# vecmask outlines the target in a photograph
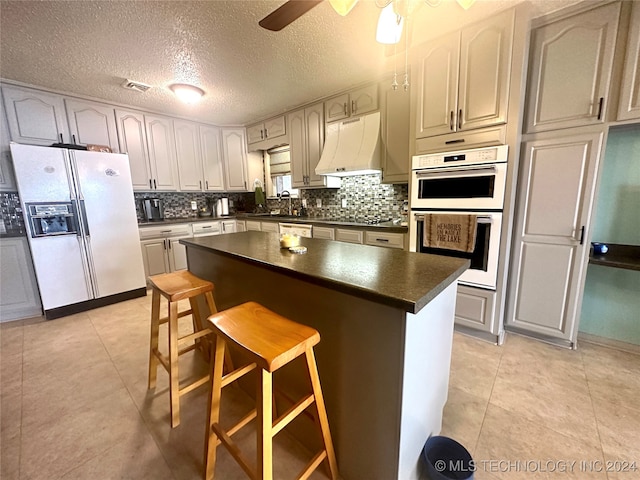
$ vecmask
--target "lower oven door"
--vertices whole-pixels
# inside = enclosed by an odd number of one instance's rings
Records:
[[[409,230],[411,251],[471,259],[471,266],[459,279],[460,283],[482,288],[496,290],[499,251],[502,223],[502,212],[488,212],[432,211],[426,212],[412,211]],[[423,246],[424,224],[424,213],[459,214],[472,214],[477,216],[477,227],[475,247],[472,253],[427,247]]]

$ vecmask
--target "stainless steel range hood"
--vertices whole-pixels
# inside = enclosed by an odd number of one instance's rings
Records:
[[[370,114],[330,124],[327,128],[326,137],[323,151],[319,162],[315,170],[317,175],[341,176],[347,176],[379,173],[381,169],[380,160],[380,112]]]

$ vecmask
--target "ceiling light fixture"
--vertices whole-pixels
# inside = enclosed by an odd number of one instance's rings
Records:
[[[346,16],[350,12],[357,2],[359,0],[329,0],[329,2],[333,8],[338,14],[342,16]]]
[[[383,44],[396,44],[400,41],[404,24],[404,18],[395,11],[393,2],[390,2],[387,6],[383,8],[379,16],[376,34],[376,42]]]
[[[205,93],[201,88],[188,84],[173,84],[169,86],[169,87],[180,100],[186,103],[191,104],[197,103]]]

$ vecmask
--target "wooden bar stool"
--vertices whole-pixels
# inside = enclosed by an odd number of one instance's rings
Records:
[[[315,329],[292,321],[273,312],[254,302],[248,302],[211,316],[208,320],[216,336],[216,347],[212,361],[211,396],[208,408],[208,420],[205,438],[205,480],[213,479],[215,467],[217,444],[223,444],[251,479],[272,479],[272,438],[315,401],[318,422],[324,448],[311,461],[297,478],[306,478],[326,459],[333,480],[338,478],[337,464],[330,434],[313,348],[320,340],[320,335]],[[305,355],[312,388],[312,393],[300,400],[274,421],[272,407],[272,373],[301,355]],[[256,368],[259,369],[257,408],[253,410],[227,432],[219,424],[221,389]],[[230,436],[257,417],[257,468],[253,468]],[[231,346],[238,349],[253,362],[223,376],[223,363],[227,343]]]
[[[156,384],[157,371],[158,363],[162,364],[169,374],[170,382],[171,424],[173,429],[180,424],[180,397],[206,383],[210,379],[208,374],[180,388],[179,373],[179,356],[198,347],[208,361],[213,343],[207,338],[212,332],[211,328],[204,328],[198,305],[198,296],[203,294],[207,305],[212,314],[217,312],[212,293],[214,288],[213,283],[200,279],[188,271],[184,270],[171,273],[151,276],[148,279],[152,287],[152,305],[148,384],[149,389],[154,388]],[[168,322],[168,341],[169,353],[167,357],[158,350],[159,326]],[[179,337],[178,332],[178,319],[192,315],[193,327],[193,333]],[[168,316],[160,319],[160,295],[168,300]],[[178,302],[184,299],[189,299],[191,309],[178,313]]]

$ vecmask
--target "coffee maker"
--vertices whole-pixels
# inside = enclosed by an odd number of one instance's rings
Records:
[[[163,201],[158,198],[146,198],[142,200],[142,204],[143,216],[145,221],[159,221],[164,219],[164,214]]]

